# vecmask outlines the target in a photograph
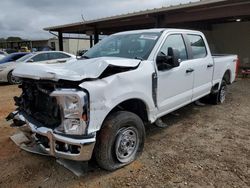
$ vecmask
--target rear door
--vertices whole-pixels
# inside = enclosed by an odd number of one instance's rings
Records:
[[[212,87],[213,67],[214,65],[212,57],[210,53],[209,49],[207,49],[207,42],[202,38],[204,37],[198,34],[187,34],[185,38],[187,39],[187,43],[190,50],[189,51],[191,54],[192,63],[194,68],[194,81],[193,92],[192,101],[197,100],[197,99],[210,93]]]
[[[188,55],[186,46],[182,34],[172,34],[168,35],[158,53],[163,53],[167,55],[167,51],[169,47],[179,51],[181,61],[180,66],[165,70],[158,70],[158,82],[157,99],[157,103],[159,111],[159,117],[182,106],[191,102],[192,97],[193,81],[194,76],[192,71],[187,71],[193,68],[192,62],[188,59]]]

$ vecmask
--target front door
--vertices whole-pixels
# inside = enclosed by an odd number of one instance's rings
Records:
[[[160,49],[159,53],[163,53],[167,55],[168,48],[170,47],[179,51],[180,57],[181,62],[179,66],[165,70],[158,70],[158,82],[157,99],[157,103],[159,111],[158,117],[164,115],[174,110],[191,102],[192,98],[192,93],[194,77],[192,63],[192,61],[188,60],[188,56],[186,46],[182,34],[170,34],[166,39],[164,43]]]

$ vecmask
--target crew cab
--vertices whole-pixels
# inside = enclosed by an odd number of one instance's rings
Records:
[[[22,83],[19,87],[23,90],[21,96],[14,98],[17,109],[8,116],[6,120],[13,120],[12,126],[19,127],[27,136],[34,145],[39,145],[41,153],[60,158],[81,161],[88,161],[94,154],[99,166],[107,170],[114,170],[132,162],[142,153],[145,137],[145,124],[158,122],[162,116],[208,95],[211,101],[216,104],[224,103],[226,97],[227,85],[233,83],[236,76],[238,60],[237,55],[224,55],[212,56],[205,36],[199,31],[176,29],[149,29],[145,30],[128,31],[114,34],[104,39],[85,53],[81,60],[60,64],[33,64],[18,66],[12,74],[22,79]]]

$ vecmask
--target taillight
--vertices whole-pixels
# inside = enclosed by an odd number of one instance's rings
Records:
[[[239,69],[240,63],[239,56],[236,61],[236,65],[234,66],[236,66],[235,71],[235,78],[239,77],[238,76]]]

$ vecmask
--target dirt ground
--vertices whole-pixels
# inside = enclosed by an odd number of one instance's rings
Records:
[[[250,79],[243,80],[239,80],[230,87],[228,97],[226,103],[222,105],[207,105],[203,107],[199,107],[192,104],[164,117],[164,121],[168,123],[170,127],[163,129],[157,128],[152,125],[147,128],[147,137],[144,151],[141,157],[132,164],[114,172],[109,172],[102,170],[93,162],[90,163],[88,172],[82,177],[77,177],[69,171],[55,162],[54,158],[45,157],[32,154],[20,150],[9,138],[15,131],[3,118],[14,108],[12,97],[19,94],[17,86],[0,85],[0,187],[113,187],[211,187],[250,187]]]

